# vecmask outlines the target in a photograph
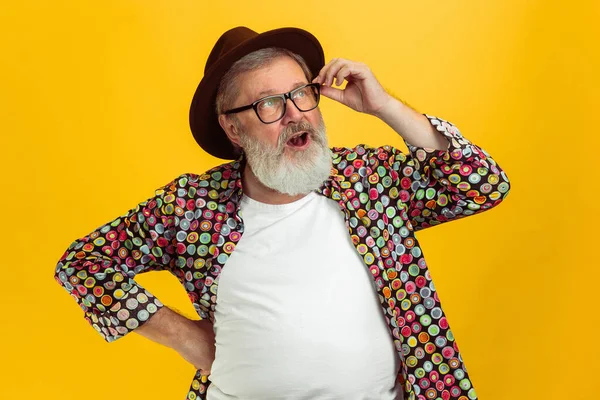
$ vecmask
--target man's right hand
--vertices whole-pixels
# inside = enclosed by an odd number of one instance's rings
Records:
[[[174,312],[166,307],[163,307],[153,316],[141,326],[134,331],[151,340],[171,348],[178,352],[184,359],[190,363],[204,375],[209,375],[215,356],[215,336],[212,323],[207,320],[191,320]]]

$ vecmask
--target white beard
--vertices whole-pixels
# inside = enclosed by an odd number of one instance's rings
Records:
[[[240,141],[250,167],[255,176],[264,186],[284,194],[293,195],[306,194],[317,189],[329,178],[332,166],[332,157],[328,146],[325,127],[322,118],[316,130],[310,123],[302,121],[298,124],[290,125],[281,133],[276,147],[253,138],[244,131],[240,136]],[[307,149],[296,151],[288,148],[286,153],[286,144],[290,137],[299,131],[307,131],[310,141]]]

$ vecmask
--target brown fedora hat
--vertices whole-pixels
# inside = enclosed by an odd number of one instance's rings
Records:
[[[270,47],[277,47],[287,49],[301,56],[306,62],[313,76],[317,76],[324,64],[324,55],[322,47],[316,38],[307,31],[296,28],[283,28],[269,31],[259,34],[246,27],[236,27],[224,33],[218,40],[211,52],[206,63],[204,75],[195,92],[190,109],[189,119],[191,130],[196,141],[205,151],[216,157],[224,159],[233,159],[237,157],[233,146],[220,126],[216,112],[215,105],[216,94],[222,77],[237,60],[254,51]]]

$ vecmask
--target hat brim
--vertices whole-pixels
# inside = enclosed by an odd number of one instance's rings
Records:
[[[227,159],[233,159],[237,157],[234,147],[219,124],[215,106],[215,100],[220,81],[223,76],[236,61],[248,54],[257,50],[270,47],[277,47],[289,50],[299,55],[306,61],[307,65],[313,76],[317,76],[324,65],[324,55],[322,47],[316,38],[308,32],[297,28],[282,28],[262,33],[244,42],[231,50],[212,65],[205,73],[195,92],[190,109],[189,120],[192,133],[197,143],[208,153],[218,158]]]

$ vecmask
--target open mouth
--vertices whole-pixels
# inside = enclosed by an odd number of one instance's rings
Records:
[[[309,136],[308,132],[299,132],[299,133],[290,138],[287,142],[286,145],[293,148],[298,149],[302,149],[306,147],[309,141]]]

